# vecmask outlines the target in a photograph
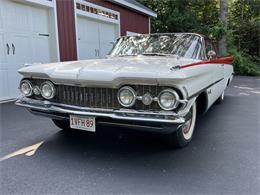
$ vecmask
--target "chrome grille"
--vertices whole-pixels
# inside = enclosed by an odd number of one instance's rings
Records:
[[[53,101],[60,103],[79,106],[95,108],[117,109],[121,108],[118,102],[116,97],[117,93],[117,89],[109,88],[98,88],[82,87],[72,86],[60,85],[56,85],[56,95]]]
[[[56,90],[56,94],[53,100],[49,100],[51,101],[64,104],[73,105],[92,108],[117,109],[122,108],[117,99],[117,95],[118,89],[112,88],[85,87],[74,86],[64,85],[55,85]],[[154,97],[158,96],[161,91],[169,87],[158,86],[146,85],[129,85],[136,91],[138,96],[141,96],[148,92]],[[141,101],[137,100],[135,105],[131,108],[137,110],[147,110],[156,111],[161,110],[157,102],[154,102],[150,105],[144,105]],[[45,80],[41,79],[31,79],[32,84],[40,86]],[[39,96],[33,96],[33,98],[38,99],[43,99]]]

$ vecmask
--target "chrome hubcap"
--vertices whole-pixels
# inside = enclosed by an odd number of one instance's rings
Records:
[[[192,119],[188,119],[190,120],[186,121],[182,127],[182,130],[184,134],[188,134],[189,131],[192,123]]]

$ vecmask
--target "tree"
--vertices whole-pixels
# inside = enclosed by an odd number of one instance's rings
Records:
[[[227,28],[228,22],[228,5],[227,0],[220,0],[220,20],[223,24],[225,29]],[[219,54],[222,56],[226,55],[227,53],[226,35],[226,34],[225,32],[220,39],[218,43]]]
[[[260,0],[137,0],[149,7],[157,13],[157,18],[152,18],[151,23],[151,29],[153,33],[176,32],[193,32],[202,34],[209,37],[214,40],[214,42],[218,43],[218,49],[221,55],[225,55],[228,53],[234,55],[235,59],[234,66],[237,73],[244,75],[260,75],[260,71],[259,64],[260,66],[259,53],[260,37],[259,33],[260,27]]]

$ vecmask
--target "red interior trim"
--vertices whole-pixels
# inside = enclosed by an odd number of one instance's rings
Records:
[[[212,64],[223,64],[232,65],[233,59],[234,59],[233,56],[225,56],[227,57],[223,57],[210,60],[203,61],[189,64],[182,66],[180,67],[183,68],[187,68],[193,66],[199,65]]]

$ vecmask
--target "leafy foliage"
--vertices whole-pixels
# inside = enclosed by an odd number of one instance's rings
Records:
[[[222,35],[227,35],[227,46],[230,54],[234,55],[235,58],[234,65],[236,73],[243,75],[260,75],[259,56],[259,51],[260,35],[259,31],[260,27],[260,16],[259,12],[260,8],[260,0],[229,0],[229,12],[228,17],[229,21],[227,29],[225,26],[219,19],[219,0],[138,0],[142,3],[154,10],[157,14],[157,18],[152,18],[151,28],[152,32],[158,33],[163,32],[196,32],[208,36],[216,42],[221,39]]]

